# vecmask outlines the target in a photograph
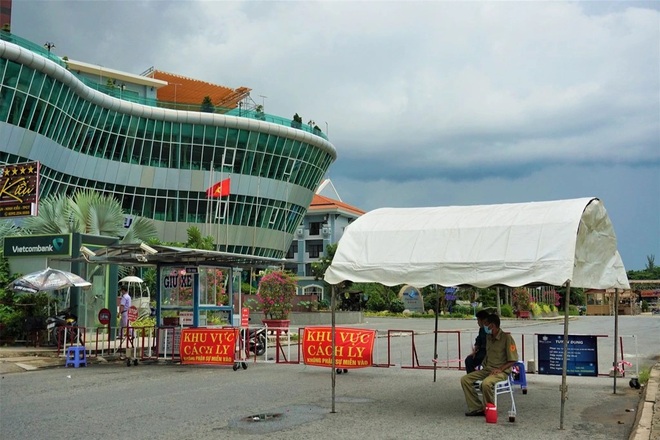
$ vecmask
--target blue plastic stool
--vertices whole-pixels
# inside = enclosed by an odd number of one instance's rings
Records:
[[[69,367],[71,365],[77,368],[81,366],[87,366],[85,346],[73,346],[68,348],[66,354],[66,358],[65,367]]]
[[[511,381],[513,385],[520,385],[522,390],[522,394],[527,394],[527,387],[526,374],[525,367],[523,362],[517,361],[512,367],[511,377]]]

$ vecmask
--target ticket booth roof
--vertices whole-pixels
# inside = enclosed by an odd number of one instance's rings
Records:
[[[118,244],[105,247],[94,252],[95,256],[88,258],[89,262],[100,264],[110,264],[140,266],[152,266],[176,264],[250,268],[254,267],[264,267],[282,264],[283,260],[278,259],[243,255],[216,251],[195,249],[161,245],[148,245],[158,253],[145,252],[138,243]]]

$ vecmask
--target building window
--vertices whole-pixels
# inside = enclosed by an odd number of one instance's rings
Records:
[[[321,222],[310,222],[309,225],[309,233],[311,236],[315,236],[320,235],[321,226]]]
[[[323,244],[321,243],[308,243],[307,246],[308,251],[310,259],[311,258],[319,258],[323,251]]]
[[[314,295],[312,294],[318,295],[318,298],[321,299],[323,294],[323,287],[322,287],[318,285],[308,285],[310,286],[305,286],[303,289],[303,294],[306,295]]]
[[[295,240],[294,240],[291,245],[287,253],[286,257],[287,259],[291,259],[295,258],[295,254],[299,253],[298,252],[298,242]]]

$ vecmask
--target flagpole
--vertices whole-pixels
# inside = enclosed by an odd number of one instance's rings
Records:
[[[255,215],[253,229],[253,234],[252,255],[255,255],[256,239],[257,222],[260,210],[260,187],[261,177],[259,177],[258,180],[257,195],[257,199]]]
[[[220,245],[219,241],[220,233],[220,221],[221,217],[222,197],[219,197],[216,203],[216,218],[217,222],[216,229],[216,244],[217,250],[220,250]],[[225,159],[226,151],[227,150],[223,151],[221,166],[220,177],[220,182],[224,181],[223,180],[224,174]]]
[[[213,204],[213,200],[206,194],[207,199],[205,223],[204,235],[211,235],[212,231],[211,224],[212,220]],[[213,176],[215,171],[213,162],[211,162],[209,177],[209,184],[208,189],[213,185]]]
[[[226,247],[225,249],[227,253],[228,251],[229,237],[229,221],[230,209],[229,211],[230,204],[229,200],[230,194],[227,194],[226,205],[224,214],[225,214],[225,223],[226,237],[225,239]]]

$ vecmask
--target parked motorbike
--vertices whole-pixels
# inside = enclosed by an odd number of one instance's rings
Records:
[[[258,356],[260,356],[264,354],[266,350],[267,344],[266,328],[262,327],[263,328],[249,328],[247,337],[248,343],[248,350]]]
[[[69,311],[68,309],[64,309],[57,314],[46,319],[46,327],[49,334],[50,341],[60,347],[65,345],[65,341],[71,344],[83,344],[77,321],[77,316]]]

